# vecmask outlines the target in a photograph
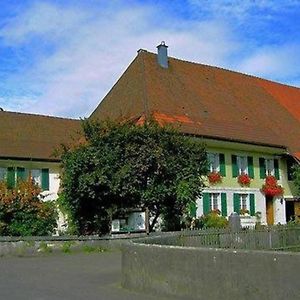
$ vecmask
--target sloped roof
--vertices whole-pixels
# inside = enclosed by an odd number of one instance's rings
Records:
[[[137,56],[111,90],[95,110],[90,117],[100,119],[134,119],[154,117],[160,123],[170,123],[177,124],[182,132],[208,137],[268,145],[286,146],[292,153],[300,152],[300,89],[282,84],[219,68],[185,61],[169,57],[169,68],[165,69],[158,65],[156,55],[143,50],[139,52]]]
[[[0,111],[0,158],[18,158],[38,160],[43,160],[56,161],[60,158],[53,156],[54,150],[58,148],[62,144],[68,144],[80,129],[80,121],[71,119],[60,118],[38,115],[18,113],[12,112]]]

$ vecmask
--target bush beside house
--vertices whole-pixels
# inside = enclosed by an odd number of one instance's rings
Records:
[[[15,188],[9,188],[6,182],[0,182],[0,235],[5,236],[36,236],[49,235],[53,234],[57,225],[56,218],[57,220],[57,215],[55,203],[52,201],[43,202],[42,200],[41,189],[31,181],[19,181]]]

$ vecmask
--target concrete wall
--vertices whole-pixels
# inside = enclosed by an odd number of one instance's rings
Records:
[[[122,285],[126,288],[154,294],[183,297],[187,299],[220,300],[231,300],[235,299],[252,300],[260,299],[269,300],[300,299],[299,286],[300,253],[232,250],[200,248],[138,244],[131,243],[123,246],[122,253]]]

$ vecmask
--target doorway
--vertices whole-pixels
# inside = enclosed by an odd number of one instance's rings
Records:
[[[267,225],[270,225],[268,226],[274,225],[274,212],[273,197],[267,196],[266,197],[266,213]]]
[[[293,221],[294,221],[295,217],[295,210],[294,201],[286,201],[286,222]]]

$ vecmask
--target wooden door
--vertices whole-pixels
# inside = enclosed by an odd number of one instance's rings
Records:
[[[266,210],[267,224],[269,225],[273,225],[274,223],[274,212],[273,201],[273,197],[266,197]]]

